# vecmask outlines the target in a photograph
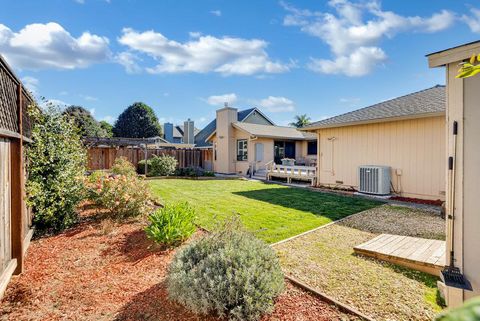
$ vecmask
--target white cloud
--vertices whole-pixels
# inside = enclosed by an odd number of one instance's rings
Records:
[[[429,17],[409,16],[403,16],[390,11],[383,11],[379,2],[374,0],[363,2],[353,2],[346,0],[332,0],[327,3],[332,8],[332,12],[322,12],[298,9],[284,2],[280,3],[288,13],[284,18],[284,26],[294,26],[299,27],[301,31],[320,39],[328,45],[333,56],[332,60],[320,59],[315,59],[311,67],[319,72],[342,74],[349,76],[359,76],[366,75],[387,58],[386,54],[378,45],[383,38],[391,38],[401,32],[411,31],[432,33],[447,29],[454,23],[455,16],[451,11],[443,10]],[[367,67],[361,67],[356,64],[360,61],[366,63]],[[343,63],[347,63],[346,67],[339,68]],[[352,57],[356,61],[351,61]]]
[[[92,64],[107,60],[110,56],[109,41],[106,37],[98,36],[85,31],[80,37],[75,38],[59,24],[51,22],[44,24],[38,23],[26,25],[24,28],[17,32],[13,31],[5,25],[0,24],[0,51],[15,68],[24,69],[43,69],[47,68],[64,69],[72,69],[86,67]]]
[[[341,56],[337,56],[334,60],[320,59],[312,59],[310,64],[308,66],[311,70],[326,74],[343,74],[352,77],[364,76],[368,74],[377,66],[381,63],[386,60],[387,57],[383,50],[377,47],[360,47],[349,55]]]
[[[95,108],[90,108],[92,109],[89,109],[90,114],[93,116],[95,115],[95,110],[96,112]]]
[[[84,4],[85,2],[85,0],[74,0],[76,3],[80,4]]]
[[[266,52],[267,42],[257,39],[246,39],[229,37],[217,38],[213,36],[207,35],[182,43],[167,38],[160,33],[153,31],[138,32],[129,28],[124,28],[122,36],[117,40],[122,44],[138,52],[149,55],[159,62],[156,66],[145,68],[150,73],[173,73],[190,72],[203,73],[214,72],[226,75],[251,75],[261,73],[281,73],[289,70],[290,66],[277,61],[272,61]]]
[[[222,14],[223,13],[219,10],[214,10],[210,11],[211,14],[215,16],[220,17]]]
[[[470,13],[472,14],[470,15],[462,15],[461,20],[467,24],[472,32],[479,33],[480,33],[480,9],[475,8],[471,8]]]
[[[137,61],[139,61],[139,58],[134,54],[130,52],[126,51],[118,54],[115,57],[116,62],[123,66],[124,67],[126,72],[130,74],[140,73],[143,69],[138,65]]]
[[[26,76],[21,79],[21,80],[24,85],[33,95],[37,95],[38,94],[38,90],[39,80],[36,78],[30,76]]]
[[[203,35],[202,34],[201,32],[189,32],[189,36],[192,38],[198,38]]]
[[[270,96],[257,102],[258,106],[259,105],[266,110],[270,112],[290,112],[295,110],[295,105],[293,101],[285,97],[277,96]]]
[[[234,93],[227,93],[229,94],[217,95],[213,95],[208,97],[205,101],[209,104],[215,106],[223,106],[225,102],[226,104],[227,102],[230,106],[234,105],[237,101],[237,95]]]

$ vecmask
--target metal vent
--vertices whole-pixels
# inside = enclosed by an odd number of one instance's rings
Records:
[[[380,195],[386,195],[390,194],[390,183],[391,185],[390,166],[376,166],[366,165],[359,167],[359,191],[363,193],[373,194]]]

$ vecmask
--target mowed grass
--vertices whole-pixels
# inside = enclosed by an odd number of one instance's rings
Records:
[[[177,179],[161,179],[149,181],[153,192],[163,203],[180,202],[188,202],[195,207],[197,214],[197,224],[211,230],[220,221],[235,214],[239,215],[242,222],[246,228],[268,243],[273,243],[287,238],[355,213],[378,206],[382,203],[362,198],[336,195],[297,188],[246,180],[199,180]]]

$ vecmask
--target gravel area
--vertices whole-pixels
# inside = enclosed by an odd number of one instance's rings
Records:
[[[354,254],[353,247],[371,239],[380,233],[389,233],[428,237],[442,238],[443,220],[427,212],[400,207],[382,206],[361,213],[348,218],[340,223],[334,224],[297,238],[274,246],[278,253],[285,272],[336,299],[353,307],[377,320],[431,320],[441,309],[437,302],[436,278],[432,276],[384,262]]]
[[[109,220],[89,219],[94,209],[83,211],[83,222],[72,229],[58,235],[34,240],[29,248],[26,264],[26,271],[21,276],[15,277],[9,285],[0,307],[0,320],[166,320],[170,321],[183,320],[219,320],[213,316],[205,317],[196,315],[188,311],[182,306],[168,300],[167,291],[164,282],[168,265],[176,250],[161,250],[145,237],[144,228],[145,222],[140,220],[118,223]],[[261,320],[357,320],[307,292],[287,282],[287,289],[277,300],[274,311]]]
[[[349,227],[376,234],[380,234],[384,233],[434,239],[445,240],[445,221],[437,214],[419,209],[414,209],[407,207],[386,205],[380,207],[374,208],[360,215],[354,215],[338,224]]]

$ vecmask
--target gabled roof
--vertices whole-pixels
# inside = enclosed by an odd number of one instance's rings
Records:
[[[297,129],[293,127],[275,126],[257,124],[241,122],[238,122],[231,124],[236,128],[245,132],[253,136],[259,137],[274,138],[290,139],[295,140],[303,140],[316,139],[316,134],[306,132],[302,132]]]
[[[313,123],[302,128],[301,130],[312,130],[322,128],[326,128],[346,126],[406,119],[426,117],[445,114],[446,106],[446,93],[445,86],[441,85],[436,85],[434,87],[389,100],[370,106]]]
[[[196,147],[208,147],[212,145],[205,140],[209,137],[216,131],[216,118],[213,120],[195,135],[195,143]],[[242,122],[250,115],[256,111],[261,115],[268,121],[274,125],[274,123],[269,119],[258,109],[254,107],[254,108],[245,109],[245,110],[238,111],[237,116],[237,121]]]
[[[184,133],[184,125],[174,125],[173,128],[173,137],[176,138],[182,138]],[[198,128],[194,127],[194,135],[198,134],[200,131]],[[164,134],[164,126],[162,123],[161,128],[162,126],[162,131]]]

